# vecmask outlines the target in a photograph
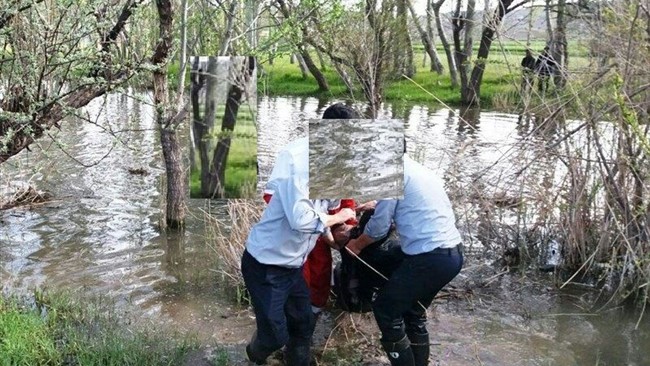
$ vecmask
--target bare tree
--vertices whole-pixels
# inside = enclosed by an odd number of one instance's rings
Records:
[[[14,51],[14,57],[0,61],[0,70],[7,70],[2,79],[6,92],[0,104],[5,111],[0,113],[0,164],[26,148],[53,127],[57,126],[77,109],[86,105],[96,98],[127,82],[138,71],[138,60],[125,60],[109,56],[135,9],[140,5],[142,1],[126,0],[117,10],[114,21],[107,26],[100,27],[87,6],[71,2],[40,9],[52,12],[55,16],[47,18],[39,17],[31,13],[46,5],[39,1],[29,2],[15,1],[5,5],[0,15],[0,27],[6,40],[5,47],[9,46]],[[86,46],[89,39],[99,45],[97,50],[91,50]],[[72,70],[85,72],[80,78]],[[115,13],[115,3],[110,11]],[[94,58],[95,64],[87,62]],[[104,25],[109,19],[102,19]]]
[[[436,2],[432,0],[427,0],[427,17],[431,18],[433,13],[435,20],[437,32],[446,55],[448,67],[450,75],[452,87],[456,88],[460,85],[458,83],[457,66],[455,57],[451,47],[445,35],[440,14],[440,10],[445,1],[446,0],[440,0]],[[428,23],[432,22],[429,18]]]
[[[455,61],[460,75],[461,89],[461,98],[464,104],[468,104],[464,97],[469,96],[469,74],[471,70],[472,44],[473,44],[472,35],[474,19],[475,0],[468,0],[466,11],[461,13],[461,0],[457,0],[455,11],[452,20],[453,38],[455,54]],[[464,42],[461,44],[461,36],[464,36]]]
[[[436,50],[434,40],[431,34],[431,32],[427,32],[422,26],[413,6],[411,0],[405,0],[408,7],[414,23],[418,31],[426,53],[429,57],[431,61],[431,71],[435,71],[439,74],[442,74],[443,70],[443,67]]]

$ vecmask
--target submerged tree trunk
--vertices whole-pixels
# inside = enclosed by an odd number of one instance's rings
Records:
[[[187,177],[183,172],[182,151],[180,139],[175,129],[167,128],[160,129],[161,136],[160,136],[167,181],[166,187],[167,191],[166,196],[166,222],[169,227],[174,228],[182,227],[184,223],[185,211],[185,196],[187,193]]]
[[[157,0],[156,4],[159,18],[159,39],[152,58],[152,64],[157,67],[153,73],[154,99],[157,115],[156,119],[158,124],[166,171],[165,220],[162,220],[162,226],[177,227],[183,227],[186,209],[185,205],[186,183],[182,161],[181,147],[176,129],[187,113],[187,107],[183,108],[174,115],[169,106],[169,99],[167,73],[167,60],[172,47],[172,28],[173,14],[171,0]]]
[[[444,4],[445,0],[441,0],[435,3],[434,4],[432,0],[428,0],[428,5],[427,16],[430,17],[433,10],[436,26],[437,32],[446,55],[451,81],[452,88],[456,88],[459,86],[458,81],[457,68],[457,64],[455,60],[454,54],[450,45],[445,35],[441,20],[440,13],[440,7]]]
[[[468,105],[472,104],[473,96],[470,90],[469,75],[471,70],[472,38],[473,20],[474,16],[475,0],[468,0],[467,9],[464,17],[461,12],[461,1],[458,0],[453,21],[452,19],[454,44],[456,59],[460,76],[461,85],[461,103]],[[461,45],[461,31],[464,36],[464,41]]]
[[[430,35],[422,26],[420,22],[413,6],[410,0],[405,0],[417,29],[420,34],[420,37],[424,47],[426,54],[428,54],[431,61],[431,71],[434,71],[441,75],[443,71],[443,67],[436,50],[433,38]]]

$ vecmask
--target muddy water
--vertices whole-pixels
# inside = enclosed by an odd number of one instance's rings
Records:
[[[210,247],[202,217],[206,201],[192,201],[187,230],[182,234],[161,234],[157,231],[162,165],[150,96],[142,95],[142,100],[111,94],[104,104],[100,99],[85,109],[83,117],[92,121],[69,120],[59,132],[53,132],[59,144],[46,137],[38,141],[40,145],[0,166],[1,182],[25,181],[54,195],[55,201],[29,208],[17,208],[0,212],[0,275],[4,287],[18,290],[36,286],[83,289],[90,293],[104,295],[151,320],[177,330],[197,333],[203,341],[237,344],[234,360],[241,360],[241,346],[254,330],[250,313],[230,302],[219,273],[219,259]],[[626,310],[591,312],[586,300],[593,292],[556,292],[548,277],[533,281],[514,275],[500,275],[480,257],[471,257],[455,284],[459,294],[443,299],[431,314],[432,354],[440,365],[649,365],[650,331],[646,318],[635,331],[637,316]],[[462,189],[480,182],[486,188],[451,196],[456,205],[474,194],[493,194],[510,186],[502,183],[535,158],[534,152],[554,140],[530,122],[518,120],[517,116],[487,112],[465,114],[460,120],[458,111],[419,106],[389,106],[380,113],[385,117],[405,119],[408,152],[445,177],[449,186]],[[319,118],[327,103],[315,99],[283,98],[261,98],[259,112],[260,133],[259,154],[261,181],[268,177],[277,150],[286,142],[307,134],[306,119]],[[558,179],[548,171],[555,169],[556,161],[536,161],[527,174],[543,181]],[[469,247],[480,248],[481,242],[469,227],[462,228]],[[227,218],[223,204],[214,203],[209,209],[220,218]],[[365,357],[366,364],[381,364],[386,359]],[[334,325],[334,321],[320,322],[321,335],[330,335],[322,327]],[[368,339],[377,332],[367,317]],[[130,169],[141,168],[148,174],[131,174]]]

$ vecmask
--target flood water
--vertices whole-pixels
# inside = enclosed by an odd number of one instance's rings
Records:
[[[203,218],[207,209],[220,218],[228,217],[223,203],[206,204],[204,200],[191,201],[187,230],[182,234],[161,234],[157,228],[163,167],[151,100],[147,94],[141,99],[112,94],[105,101],[97,100],[83,112],[90,121],[71,120],[52,133],[58,143],[46,136],[34,147],[0,165],[1,185],[27,181],[36,188],[52,192],[54,199],[49,203],[0,211],[0,273],[3,289],[22,290],[37,286],[82,289],[91,294],[104,295],[154,321],[174,329],[196,332],[203,341],[243,345],[252,334],[254,322],[248,311],[232,303],[218,271],[219,258],[209,244]],[[646,317],[635,331],[638,314],[620,310],[591,313],[586,300],[592,292],[572,291],[558,292],[549,284],[552,277],[532,283],[515,275],[478,277],[491,284],[439,305],[433,313],[430,330],[435,344],[432,353],[441,365],[650,365],[650,328]],[[379,114],[383,117],[404,119],[408,153],[444,177],[457,210],[458,221],[469,250],[490,246],[473,229],[467,217],[476,214],[463,204],[473,195],[491,195],[515,189],[512,178],[554,182],[556,160],[537,161],[523,174],[519,173],[553,137],[538,130],[535,125],[512,115],[490,112],[470,113],[459,119],[460,111],[423,106],[388,106]],[[259,107],[259,174],[263,183],[270,173],[276,152],[288,141],[307,135],[307,119],[320,117],[328,103],[311,98],[261,97]],[[459,288],[472,281],[477,269],[489,267],[481,256],[469,257],[457,284]],[[133,174],[128,170],[142,168],[148,174]]]

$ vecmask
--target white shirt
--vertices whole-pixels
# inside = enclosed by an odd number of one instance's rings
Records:
[[[461,242],[461,236],[455,225],[455,216],[449,199],[444,189],[443,181],[438,177],[433,172],[404,154],[404,199],[391,199],[377,201],[375,212],[366,225],[364,233],[377,241],[388,233],[392,220],[394,220],[400,239],[402,251],[410,256],[431,251],[439,247],[447,248],[455,246]]]
[[[325,216],[331,201],[325,200],[309,200],[309,161],[308,138],[294,140],[279,153],[265,192],[271,191],[273,196],[263,213],[260,222],[253,226],[246,243],[246,249],[259,263],[294,268],[298,268],[303,265],[309,253],[314,247],[319,236],[329,230],[324,226]]]

